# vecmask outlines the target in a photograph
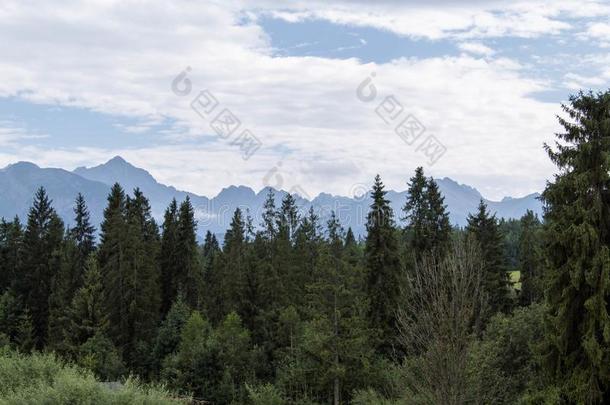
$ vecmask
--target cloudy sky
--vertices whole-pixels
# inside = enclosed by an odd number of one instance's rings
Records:
[[[478,188],[485,197],[521,196],[541,189],[554,170],[541,147],[559,130],[555,117],[568,96],[580,89],[606,90],[610,85],[610,3],[602,1],[446,1],[273,1],[265,0],[181,1],[58,1],[2,0],[0,10],[0,167],[21,160],[68,169],[99,164],[118,154],[149,171],[161,182],[212,197],[226,185],[243,184],[258,190],[266,184],[302,190],[312,197],[320,192],[348,195],[379,172],[390,188],[403,190],[416,165],[434,177],[449,177]],[[261,144],[247,160],[244,148],[244,136]]]

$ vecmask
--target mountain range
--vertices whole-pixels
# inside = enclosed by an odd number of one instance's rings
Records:
[[[180,202],[189,196],[195,209],[200,237],[208,230],[222,238],[236,207],[249,210],[255,224],[259,223],[263,204],[270,188],[266,187],[257,192],[247,186],[232,186],[225,188],[215,197],[211,198],[180,190],[157,182],[152,175],[145,170],[134,166],[117,155],[106,163],[90,168],[80,167],[72,171],[54,168],[42,168],[30,162],[19,162],[0,169],[0,217],[11,218],[17,215],[24,221],[36,189],[42,186],[46,188],[56,210],[69,226],[73,222],[73,201],[79,192],[85,197],[94,223],[99,228],[110,187],[118,181],[128,193],[138,186],[150,201],[153,215],[160,223],[165,209],[174,197]],[[459,226],[464,226],[469,213],[474,211],[482,198],[499,218],[519,218],[529,209],[542,216],[542,205],[537,192],[520,198],[506,197],[500,201],[485,200],[476,189],[446,177],[436,180],[443,195],[453,224]],[[311,201],[296,195],[297,204],[303,213],[312,206],[324,222],[333,209],[346,229],[351,226],[356,235],[365,235],[365,220],[370,202],[368,196],[356,197],[336,196],[322,192]],[[389,190],[387,196],[397,216],[399,217],[408,192]],[[275,193],[276,205],[279,205],[286,191],[270,189]]]

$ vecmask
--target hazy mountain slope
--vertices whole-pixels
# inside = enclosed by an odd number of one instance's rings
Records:
[[[174,197],[179,201],[185,200],[187,195],[190,197],[194,206],[204,206],[208,204],[208,199],[191,193],[178,190],[171,186],[164,185],[157,182],[150,173],[143,169],[135,167],[119,156],[117,156],[103,164],[90,168],[80,167],[74,170],[74,173],[86,179],[101,182],[110,186],[117,182],[121,184],[125,191],[131,194],[135,188],[139,188],[150,201],[153,209],[153,215],[157,218],[161,218],[165,209]]]
[[[31,163],[23,162],[17,163],[0,170],[0,216],[10,218],[17,214],[24,220],[36,189],[42,185],[46,188],[61,216],[68,222],[72,222],[72,204],[77,193],[82,191],[90,208],[96,227],[101,221],[107,195],[111,185],[118,181],[130,194],[135,187],[139,187],[150,200],[154,216],[161,222],[163,213],[172,198],[182,201],[188,195],[193,202],[199,224],[199,234],[203,235],[207,229],[222,236],[229,225],[232,214],[237,207],[250,214],[255,225],[259,225],[263,204],[269,189],[265,188],[257,192],[246,186],[229,186],[211,199],[158,183],[147,171],[132,165],[120,157],[115,157],[104,164],[90,168],[81,167],[71,172],[61,169],[41,168]],[[304,214],[311,204],[321,217],[321,223],[324,224],[333,209],[345,227],[351,226],[356,234],[364,235],[369,203],[368,195],[359,199],[322,193],[310,201],[297,197],[298,205]],[[452,223],[461,226],[465,225],[468,213],[473,212],[482,197],[476,189],[460,184],[449,178],[437,179],[449,210]],[[486,201],[492,211],[497,213],[498,217],[519,218],[528,208],[541,215],[541,204],[536,193],[522,198],[505,198],[501,201]],[[399,192],[390,190],[388,196],[399,222],[407,195],[406,191]],[[285,192],[281,190],[274,195],[278,208]]]
[[[43,169],[31,163],[25,162],[19,162],[0,170],[0,217],[10,218],[17,214],[24,224],[27,219],[27,214],[35,192],[40,186],[44,186],[53,202],[53,206],[68,225],[72,223],[74,201],[78,193],[82,193],[86,200],[92,214],[92,219],[96,225],[101,221],[103,210],[106,204],[106,198],[109,191],[108,185],[95,181],[89,180],[68,171],[61,169],[47,168]]]

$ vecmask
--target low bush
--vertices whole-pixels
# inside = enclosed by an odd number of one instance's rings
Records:
[[[160,386],[143,385],[132,379],[111,384],[99,382],[91,372],[61,361],[54,354],[43,354],[37,353],[26,355],[3,348],[0,352],[0,404],[107,404],[188,404],[188,399],[179,399],[172,397],[171,393]]]

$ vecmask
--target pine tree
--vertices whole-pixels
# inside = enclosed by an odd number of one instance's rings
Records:
[[[311,206],[308,213],[302,220],[297,232],[295,244],[295,251],[294,253],[297,267],[293,275],[294,287],[297,291],[294,292],[296,300],[293,302],[299,306],[303,306],[306,304],[304,291],[304,287],[312,281],[315,270],[317,268],[320,256],[320,249],[323,242],[323,239],[319,223],[319,218]]]
[[[109,320],[105,310],[105,300],[102,276],[95,256],[91,254],[86,263],[86,269],[84,274],[83,285],[76,292],[69,308],[69,312],[70,332],[68,336],[74,351],[79,347],[97,334],[106,334],[109,326]]]
[[[90,214],[83,196],[79,193],[76,198],[74,210],[75,218],[75,226],[71,229],[70,234],[75,241],[79,251],[78,260],[79,258],[78,267],[84,269],[85,264],[91,254],[95,249],[95,227],[91,225],[91,221]]]
[[[319,246],[322,241],[322,237],[319,222],[319,217],[315,212],[313,207],[310,207],[306,216],[302,219],[299,227],[298,228],[295,243],[296,247],[299,253],[298,257],[307,262],[311,273],[315,266],[315,260]],[[334,212],[332,214],[334,218]]]
[[[19,335],[21,326],[25,313],[25,309],[13,290],[9,289],[0,295],[0,333],[12,343],[18,343]]]
[[[180,342],[180,337],[182,329],[190,316],[191,311],[180,294],[176,300],[171,307],[166,317],[158,329],[154,347],[153,349],[155,361],[155,373],[160,372],[160,367],[164,359],[176,351]]]
[[[209,231],[207,231],[205,236],[204,241],[202,252],[203,256],[206,260],[211,258],[212,256],[220,251],[220,247],[216,236]]]
[[[354,234],[350,226],[346,233],[344,244],[346,260],[350,266],[355,267],[361,265],[363,253],[360,243],[356,241]]]
[[[427,182],[425,196],[428,208],[427,217],[428,234],[430,238],[430,246],[433,252],[442,256],[445,254],[449,246],[452,231],[449,219],[449,214],[446,210],[447,207],[444,203],[444,198],[440,192],[437,184],[433,178],[429,178]]]
[[[79,286],[82,280],[82,269],[78,268],[78,248],[74,238],[68,230],[62,246],[59,266],[51,281],[51,290],[49,298],[49,314],[47,346],[58,353],[65,354],[70,349],[66,338],[70,331],[70,327],[68,315],[68,309],[74,293]]]
[[[22,267],[20,271],[22,276],[20,281],[18,290],[30,312],[33,325],[33,337],[36,348],[43,349],[47,339],[49,311],[49,298],[53,277],[58,270],[64,230],[63,223],[54,210],[44,188],[40,187],[36,193],[33,204],[29,212],[28,221],[23,240],[23,256]]]
[[[254,241],[256,237],[254,230],[252,217],[250,216],[249,211],[246,211],[246,217],[244,226],[245,240],[245,245],[244,260],[246,264],[245,269],[244,281],[241,302],[241,308],[239,312],[246,328],[252,332],[259,326],[258,320],[261,309],[261,276],[257,270],[257,258],[254,249]]]
[[[81,287],[86,266],[86,262],[95,249],[94,242],[94,236],[95,228],[90,225],[90,215],[82,195],[78,194],[75,203],[74,211],[75,217],[75,227],[67,231],[63,242],[59,268],[52,281],[52,290],[49,300],[49,346],[61,353],[66,353],[69,349],[67,336],[70,332],[69,311],[70,304],[77,289]]]
[[[610,288],[610,171],[610,93],[580,93],[570,98],[570,105],[562,106],[569,119],[558,118],[565,131],[556,135],[559,139],[554,148],[544,145],[551,159],[560,169],[552,182],[548,183],[543,195],[545,211],[546,294],[548,308],[547,369],[554,373],[555,381],[567,403],[610,403],[610,316],[609,312]]]
[[[269,188],[263,207],[261,229],[258,233],[254,243],[254,247],[256,258],[256,271],[259,276],[259,283],[263,288],[261,299],[265,303],[268,310],[278,305],[281,305],[280,300],[284,295],[281,294],[283,287],[280,272],[279,274],[277,263],[277,242],[278,234],[277,221],[278,215],[275,204],[275,195],[273,189]]]
[[[203,299],[204,305],[206,309],[205,313],[212,319],[217,320],[221,319],[221,315],[224,311],[223,291],[221,287],[222,283],[222,273],[220,263],[220,257],[222,253],[216,236],[207,230],[202,249],[203,273],[203,288],[204,294]]]
[[[220,322],[230,311],[240,311],[245,309],[243,299],[245,294],[246,274],[246,256],[245,226],[241,209],[237,208],[235,211],[231,221],[230,228],[226,231],[222,252],[215,270],[219,272],[218,277],[218,282],[216,286],[218,297],[215,307],[209,314],[211,320],[215,323]]]
[[[245,384],[255,381],[255,377],[254,372],[257,368],[253,366],[256,361],[255,354],[252,349],[250,333],[243,325],[241,319],[237,313],[231,311],[214,332],[212,339],[216,341],[218,345],[218,358],[221,365],[222,363],[222,379],[217,390],[219,394],[215,395],[217,403],[244,403],[246,400]]]
[[[507,311],[510,307],[511,303],[509,293],[510,282],[507,270],[506,259],[504,255],[503,240],[495,215],[491,215],[487,209],[487,205],[481,199],[476,215],[470,214],[467,219],[468,223],[466,229],[467,234],[474,238],[481,248],[482,258],[484,262],[482,289],[483,288],[488,297],[489,309],[489,316],[500,311]]]
[[[425,254],[438,254],[442,256],[447,249],[451,234],[451,227],[443,196],[441,194],[437,184],[433,178],[425,178],[422,166],[418,167],[409,183],[408,198],[403,210],[407,223],[405,230],[409,246],[416,260],[420,260]]]
[[[352,268],[345,259],[343,231],[334,213],[331,213],[331,217],[327,224],[327,239],[320,242],[318,249],[319,257],[310,283],[306,286],[307,296],[307,306],[300,310],[304,313],[300,317],[296,309],[290,306],[281,312],[277,335],[284,335],[285,347],[279,350],[278,361],[280,365],[278,370],[277,383],[294,402],[338,403],[349,403],[351,394],[354,388],[371,381],[374,358],[374,348],[367,319],[367,306],[363,287],[365,275],[361,268]]]
[[[23,230],[18,217],[15,217],[12,222],[6,222],[3,217],[0,221],[0,294],[11,288],[15,288],[18,278],[18,272],[21,267],[21,258],[23,238]]]
[[[280,239],[285,239],[291,242],[294,241],[295,236],[299,222],[299,218],[298,209],[296,205],[296,201],[293,196],[287,193],[282,200],[281,207],[277,214],[277,227]]]
[[[241,209],[237,208],[234,212],[229,228],[225,234],[223,249],[225,253],[235,250],[240,250],[243,246],[245,242],[246,234],[245,225]]]
[[[273,361],[273,355],[278,343],[275,332],[278,326],[278,317],[283,308],[288,305],[291,299],[284,285],[284,281],[288,281],[282,276],[292,273],[281,266],[287,262],[280,251],[289,252],[290,244],[284,236],[281,243],[278,227],[278,217],[273,189],[269,188],[263,207],[262,219],[260,229],[256,234],[248,252],[252,266],[248,273],[246,302],[254,309],[248,313],[244,313],[244,323],[252,328],[252,340],[261,347],[268,361]],[[272,376],[272,370],[265,370],[268,376]]]
[[[293,305],[298,305],[303,291],[302,277],[298,270],[298,260],[295,255],[294,244],[298,227],[300,220],[295,199],[290,194],[286,194],[282,200],[281,206],[276,214],[277,228],[277,236],[274,242],[274,247],[272,264],[274,267],[274,271],[279,277],[282,287],[277,302],[280,306]]]
[[[151,366],[151,348],[160,316],[161,292],[159,283],[160,271],[157,260],[159,252],[160,239],[157,225],[151,215],[151,208],[147,199],[139,189],[135,189],[133,198],[128,198],[126,205],[127,216],[126,220],[127,228],[125,249],[126,253],[127,275],[126,279],[127,293],[125,305],[128,309],[128,322],[127,329],[119,333],[119,348],[124,348],[127,362],[138,368],[140,374],[146,374],[146,369]]]
[[[218,345],[212,338],[213,331],[209,323],[203,318],[199,312],[194,311],[182,328],[177,352],[165,359],[162,374],[165,381],[167,381],[170,387],[179,392],[191,394],[198,398],[214,401],[222,378],[222,367],[220,363]]]
[[[103,280],[105,296],[105,310],[109,320],[108,334],[128,363],[142,370],[150,359],[150,346],[155,335],[155,330],[160,314],[161,299],[159,282],[160,272],[157,262],[160,242],[157,225],[151,216],[149,202],[138,189],[134,190],[134,198],[126,198],[121,186],[115,183],[108,198],[108,205],[104,212],[104,220],[101,226],[101,241],[98,252],[98,258]]]
[[[126,219],[127,213],[125,192],[117,182],[112,188],[108,197],[108,204],[104,211],[104,219],[101,225],[100,245],[97,252],[99,265],[102,276],[105,294],[104,308],[109,320],[109,335],[122,350],[129,338],[129,289],[127,253],[127,223]]]
[[[351,227],[349,227],[346,233],[345,241],[345,245],[346,247],[350,246],[358,244],[357,243],[354,234]]]
[[[397,336],[397,326],[396,312],[400,306],[404,283],[404,277],[398,251],[398,244],[396,230],[394,226],[393,213],[388,201],[385,197],[387,193],[379,175],[377,175],[371,194],[372,202],[367,219],[367,234],[365,248],[365,255],[368,274],[367,281],[367,290],[370,307],[368,315],[371,327],[381,333],[380,352],[389,356]]]
[[[177,244],[175,256],[177,273],[176,277],[178,291],[182,293],[187,304],[194,308],[200,308],[201,304],[201,293],[203,286],[203,275],[199,260],[198,247],[196,237],[196,229],[197,225],[194,216],[194,210],[188,195],[185,200],[180,204],[179,211],[177,229]]]
[[[216,258],[221,252],[220,245],[216,236],[208,230],[204,238],[204,242],[201,248],[201,259],[203,271],[204,281],[207,285],[207,281],[210,276],[213,270]]]
[[[273,189],[269,188],[265,201],[263,205],[262,221],[261,228],[262,226],[262,231],[261,235],[266,239],[270,241],[274,239],[277,233],[277,215],[275,203],[275,194]]]
[[[526,306],[540,301],[543,295],[542,287],[541,260],[541,224],[538,218],[531,210],[527,210],[526,214],[520,219],[520,228],[518,258],[518,266],[520,273],[521,289],[519,297],[521,304]]]
[[[33,318],[32,318],[30,310],[26,307],[19,319],[15,341],[18,349],[22,352],[30,352],[37,348],[37,343],[36,332]]]
[[[177,254],[178,212],[177,202],[174,197],[165,212],[162,228],[162,234],[160,252],[160,260],[162,297],[161,312],[163,316],[168,312],[177,295],[177,291],[176,278],[179,272],[176,255]]]
[[[116,381],[121,379],[125,373],[125,365],[121,359],[117,349],[111,340],[103,334],[99,333],[89,339],[78,348],[78,352],[76,356],[76,363],[81,367],[85,369],[90,370],[100,379],[104,381]]]
[[[370,341],[372,336],[367,323],[367,307],[365,297],[360,287],[363,283],[364,274],[357,268],[350,267],[344,259],[344,250],[343,231],[333,211],[327,224],[328,238],[322,250],[320,262],[315,275],[315,281],[307,287],[310,305],[312,309],[311,320],[306,324],[304,346],[305,352],[313,354],[313,363],[316,367],[317,380],[324,386],[326,392],[332,392],[333,403],[338,404],[348,399],[352,391],[367,374],[373,358],[373,350]]]
[[[406,231],[409,244],[415,254],[416,258],[420,258],[422,254],[430,249],[427,221],[429,208],[425,193],[426,193],[427,181],[422,167],[418,167],[415,172],[409,183],[407,201],[403,209],[405,216],[404,218],[407,222]]]

